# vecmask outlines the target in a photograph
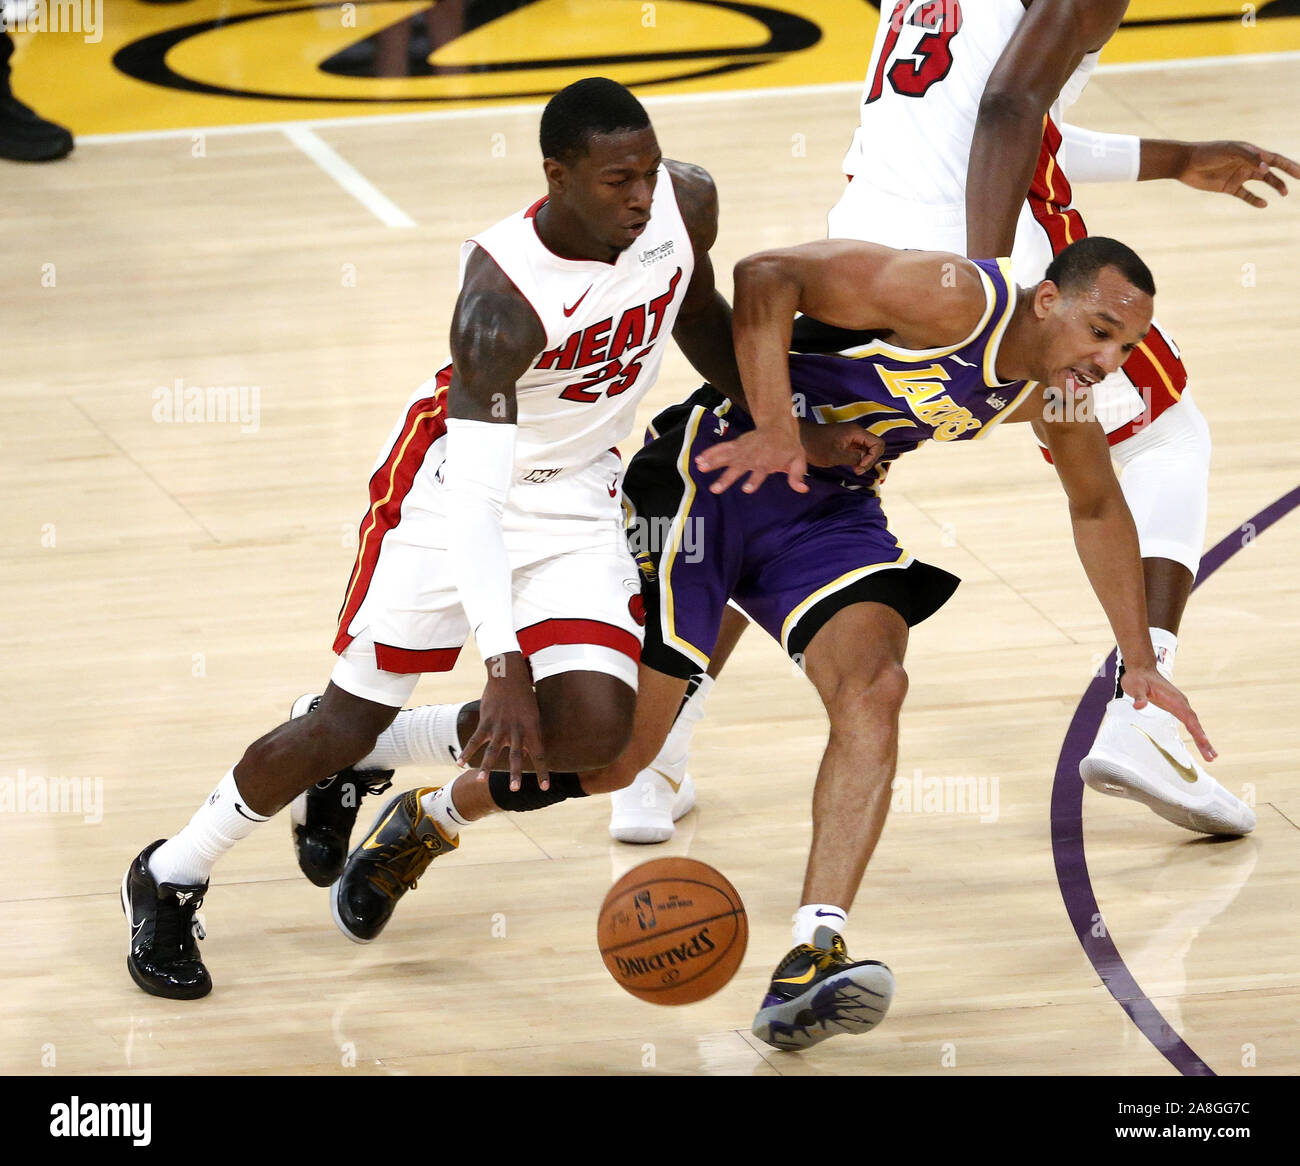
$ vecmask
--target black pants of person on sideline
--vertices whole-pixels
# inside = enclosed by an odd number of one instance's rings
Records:
[[[10,83],[10,70],[9,61],[14,50],[14,45],[11,35],[7,32],[2,32],[0,36],[0,99],[11,96]]]

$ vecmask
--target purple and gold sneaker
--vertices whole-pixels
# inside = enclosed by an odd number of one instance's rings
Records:
[[[808,1048],[834,1035],[867,1033],[883,1020],[893,998],[894,980],[890,969],[878,961],[850,961],[842,936],[825,926],[817,928],[811,944],[802,944],[791,951],[774,972],[767,995],[754,1020],[751,1032],[776,1049],[793,1051]]]

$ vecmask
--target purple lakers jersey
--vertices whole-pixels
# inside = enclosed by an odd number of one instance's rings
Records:
[[[1016,292],[1008,259],[975,261],[986,293],[985,313],[970,335],[960,344],[914,351],[878,341],[830,355],[790,354],[790,376],[797,412],[820,423],[857,422],[886,442],[882,465],[930,440],[949,441],[982,438],[1038,386],[1034,381],[1001,382],[996,377],[996,360],[1001,340],[1015,308]],[[822,471],[860,486],[874,484],[880,477],[855,478],[850,471]]]

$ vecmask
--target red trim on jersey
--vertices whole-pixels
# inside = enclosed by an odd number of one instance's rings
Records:
[[[588,644],[607,647],[625,654],[635,662],[640,660],[641,646],[636,636],[621,628],[595,620],[579,619],[548,619],[518,631],[518,640],[524,656],[530,656],[547,647],[564,644]]]
[[[1173,347],[1157,327],[1153,326],[1142,343],[1125,362],[1123,370],[1146,403],[1146,408],[1137,417],[1107,435],[1108,443],[1112,445],[1124,440],[1152,421],[1179,399],[1187,381],[1186,370]],[[1046,232],[1054,255],[1088,233],[1079,212],[1070,208],[1072,193],[1069,182],[1055,159],[1062,140],[1059,128],[1045,115],[1043,126],[1043,137],[1028,200],[1033,216]],[[1043,448],[1044,457],[1051,463],[1050,453]]]
[[[1168,373],[1176,391],[1181,392],[1186,383],[1186,372],[1179,355],[1168,338],[1158,326],[1152,326],[1143,342],[1159,365]]]
[[[382,644],[375,644],[376,663],[381,670],[401,674],[450,671],[454,667],[460,652],[461,647],[423,650],[406,649]]]
[[[1087,234],[1081,215],[1070,207],[1072,192],[1069,182],[1055,159],[1062,140],[1059,129],[1045,116],[1040,151],[1027,199],[1033,216],[1046,232],[1054,255]]]
[[[532,222],[534,234],[540,244],[549,254],[565,262],[596,263],[611,267],[615,266],[622,252],[618,253],[613,260],[587,259],[562,255],[556,252],[545,243],[537,229],[536,218],[537,213],[548,200],[549,196],[544,196],[527,209],[524,213],[525,219]]]
[[[347,630],[363,602],[375,569],[384,536],[400,522],[402,505],[430,447],[446,433],[446,395],[453,368],[449,365],[437,373],[435,394],[412,403],[397,438],[384,462],[372,476],[369,487],[371,507],[360,528],[358,553],[345,595],[333,648],[336,653],[344,651],[353,638]]]

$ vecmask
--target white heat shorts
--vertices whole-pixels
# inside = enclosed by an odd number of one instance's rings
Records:
[[[1128,437],[1110,447],[1112,456],[1121,468],[1121,486],[1138,531],[1142,558],[1168,558],[1186,566],[1193,575],[1197,572],[1206,533],[1211,442],[1209,426],[1193,400],[1190,390],[1184,390],[1180,400]]]
[[[410,405],[371,477],[371,507],[361,527],[359,552],[342,609],[334,650],[340,655],[331,680],[353,695],[393,707],[404,706],[423,672],[450,671],[471,631],[454,585],[444,538],[439,475],[445,440],[441,394]],[[507,497],[501,528],[513,573],[514,627],[535,682],[566,671],[594,671],[616,676],[635,690],[644,619],[638,568],[627,547],[621,500],[622,462],[612,450],[585,467],[524,470]]]

